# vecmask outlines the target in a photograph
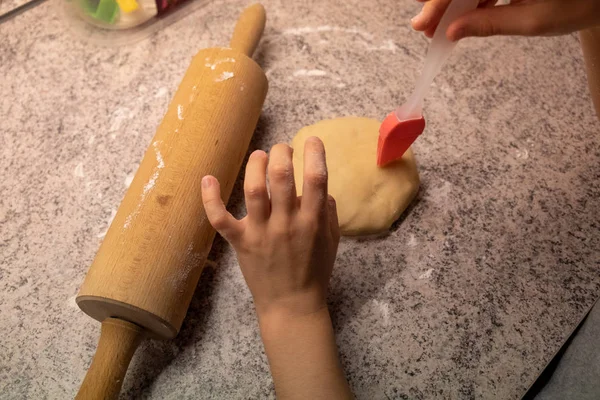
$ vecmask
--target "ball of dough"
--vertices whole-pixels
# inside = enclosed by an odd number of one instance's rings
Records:
[[[301,196],[303,180],[303,157],[305,140],[313,135],[319,137],[324,143],[329,176],[329,193],[336,199],[340,226],[342,235],[367,235],[385,232],[402,213],[418,193],[419,179],[414,156],[410,148],[401,159],[382,168],[378,167],[376,163],[377,140],[380,122],[374,119],[354,117],[347,117],[321,121],[313,125],[302,128],[293,139],[292,146],[294,150],[293,161],[297,193]]]

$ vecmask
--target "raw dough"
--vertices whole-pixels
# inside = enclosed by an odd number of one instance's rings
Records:
[[[383,168],[377,167],[376,156],[378,133],[380,122],[374,119],[354,117],[348,117],[321,121],[313,125],[302,128],[293,139],[292,146],[294,150],[293,159],[295,180],[298,194],[302,194],[302,182],[304,142],[308,137],[315,136],[320,137],[325,146],[329,177],[329,193],[336,199],[341,233],[345,235],[365,235],[381,233],[389,229],[392,223],[400,216],[416,195],[419,185],[419,178],[414,157],[410,148],[401,159]]]

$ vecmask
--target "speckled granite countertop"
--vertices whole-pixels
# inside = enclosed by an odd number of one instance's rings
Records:
[[[27,3],[28,0],[0,0],[0,15],[2,15],[26,3]]]
[[[359,399],[516,399],[524,392],[599,293],[600,130],[588,94],[577,36],[559,38],[470,40],[461,44],[433,88],[426,106],[428,129],[415,146],[423,183],[418,199],[386,238],[343,240],[331,284],[331,307],[343,365]],[[74,297],[107,227],[189,61],[198,49],[227,43],[234,22],[245,1],[215,1],[141,42],[112,49],[78,41],[64,27],[52,3],[44,4],[0,26],[0,154],[0,398],[67,399],[75,394],[97,345],[100,325],[75,308]],[[381,118],[410,91],[426,50],[426,40],[407,26],[419,4],[407,0],[290,2],[281,0],[264,0],[270,19],[258,56],[270,79],[270,90],[252,149],[290,140],[300,127],[328,117],[355,115]],[[251,300],[230,247],[217,240],[180,335],[171,342],[145,342],[135,356],[123,388],[124,398],[155,398],[236,399],[273,398],[273,387],[258,332]],[[238,183],[230,206],[238,215],[243,213]]]

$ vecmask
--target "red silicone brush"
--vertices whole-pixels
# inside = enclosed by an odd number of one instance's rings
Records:
[[[479,3],[479,0],[452,0],[445,12],[437,27],[426,58],[423,71],[416,84],[414,91],[405,103],[387,116],[380,128],[379,133],[377,156],[377,165],[383,166],[402,157],[406,151],[423,131],[425,127],[425,121],[422,114],[423,102],[435,77],[439,72],[456,44],[446,39],[446,31],[451,22],[467,12],[475,9]]]

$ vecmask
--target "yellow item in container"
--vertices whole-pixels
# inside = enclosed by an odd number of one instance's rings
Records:
[[[139,7],[138,3],[134,0],[116,0],[117,3],[119,7],[123,13],[130,13],[138,9]]]

